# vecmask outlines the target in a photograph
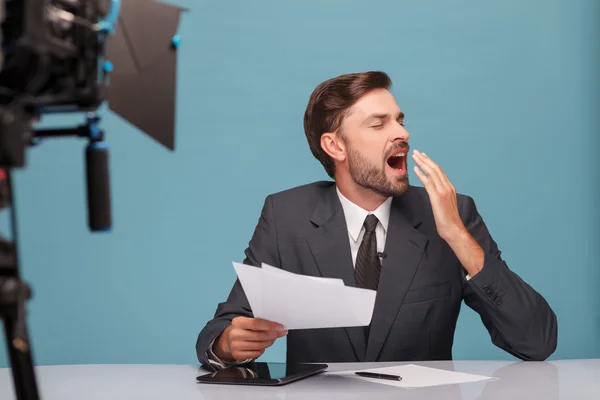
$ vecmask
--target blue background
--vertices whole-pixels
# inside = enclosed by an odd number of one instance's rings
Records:
[[[545,296],[559,317],[559,345],[552,359],[600,357],[600,269],[597,257],[599,208],[600,46],[600,4],[597,0],[475,1],[344,1],[340,0],[266,1],[184,1],[172,3],[190,8],[179,27],[183,42],[180,50],[176,151],[172,154],[112,113],[105,113],[104,125],[111,147],[114,230],[108,234],[93,234],[87,231],[83,159],[84,141],[72,139],[53,140],[28,152],[28,167],[17,173],[16,184],[23,276],[33,286],[35,298],[27,305],[35,359],[37,365],[79,363],[197,363],[194,346],[198,333],[228,293],[235,276],[231,261],[240,261],[257,222],[266,194],[327,177],[320,164],[310,154],[301,122],[310,91],[321,81],[343,73],[384,69],[394,80],[393,94],[406,114],[413,147],[427,152],[447,173],[459,192],[472,195],[510,267]],[[456,359],[511,359],[493,345],[477,314],[464,307],[458,326],[454,351]],[[265,360],[284,360],[285,340],[281,340],[264,355]],[[81,123],[79,116],[46,117],[44,124]],[[0,339],[0,366],[8,365],[4,341]]]

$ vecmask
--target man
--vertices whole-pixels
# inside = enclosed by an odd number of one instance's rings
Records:
[[[285,331],[277,322],[255,319],[240,284],[237,280],[227,300],[219,305],[213,318],[200,333],[196,346],[198,358],[203,365],[216,369],[247,362],[257,358],[280,337],[287,335],[287,362],[341,362],[451,360],[454,332],[462,300],[479,314],[495,345],[523,360],[544,360],[554,352],[557,344],[557,318],[542,296],[509,269],[470,197],[458,194],[441,168],[423,152],[409,150],[409,134],[404,125],[404,116],[390,92],[391,80],[383,71],[341,75],[324,82],[312,92],[304,117],[305,132],[311,151],[335,182],[317,182],[267,196],[257,227],[246,251],[244,263],[257,266],[262,262],[296,273],[342,279],[346,285],[377,290],[373,319],[368,327],[358,327]],[[415,161],[414,171],[424,188],[408,184],[408,157]]]

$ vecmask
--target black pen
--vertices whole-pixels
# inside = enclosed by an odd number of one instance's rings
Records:
[[[358,375],[362,377],[372,378],[379,379],[385,379],[389,380],[402,381],[402,376],[383,374],[375,373],[363,372],[354,372]]]

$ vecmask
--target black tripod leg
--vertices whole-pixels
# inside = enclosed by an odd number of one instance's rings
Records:
[[[16,216],[10,171],[6,171],[6,187],[10,199],[12,236],[14,240],[12,244],[0,239],[1,249],[3,254],[0,265],[0,317],[4,322],[5,334],[16,396],[18,400],[38,400],[39,396],[31,352],[31,347],[27,328],[25,307],[27,302],[31,297],[31,292],[29,288],[20,278],[18,260]]]
[[[11,366],[16,396],[18,400],[38,400],[39,396],[34,371],[28,336],[26,331],[20,333],[19,337],[15,337],[16,317],[11,311],[4,316],[5,335]]]

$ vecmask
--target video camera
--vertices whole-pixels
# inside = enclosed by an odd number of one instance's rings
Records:
[[[25,302],[32,296],[29,287],[20,280],[11,170],[26,166],[26,148],[39,144],[42,138],[74,136],[88,140],[85,155],[89,228],[93,231],[106,231],[111,229],[111,217],[108,150],[100,124],[99,107],[107,100],[111,110],[140,128],[151,137],[173,150],[174,126],[176,51],[180,40],[176,34],[181,9],[151,0],[104,0],[0,0],[0,168],[0,208],[10,206],[13,242],[0,237],[0,317],[4,323],[17,399],[39,399],[25,319]],[[44,114],[75,113],[87,114],[85,122],[78,126],[55,129],[34,129]],[[127,82],[127,93],[138,91],[147,98],[132,107],[123,91],[112,91],[111,76],[114,72],[115,82]],[[140,107],[155,119],[160,119],[160,132],[144,129],[145,125],[140,120]],[[164,43],[138,43],[146,37],[156,39],[157,31]],[[136,30],[153,28],[149,35],[134,35]],[[128,76],[116,75],[120,67],[128,72]],[[154,85],[158,88],[154,101],[148,93],[153,93]],[[131,60],[135,61],[135,68],[128,67]],[[152,68],[152,62],[160,64],[160,68]],[[160,76],[149,76],[159,70]],[[148,51],[154,51],[153,56],[148,56]],[[149,60],[144,66],[142,59]]]

